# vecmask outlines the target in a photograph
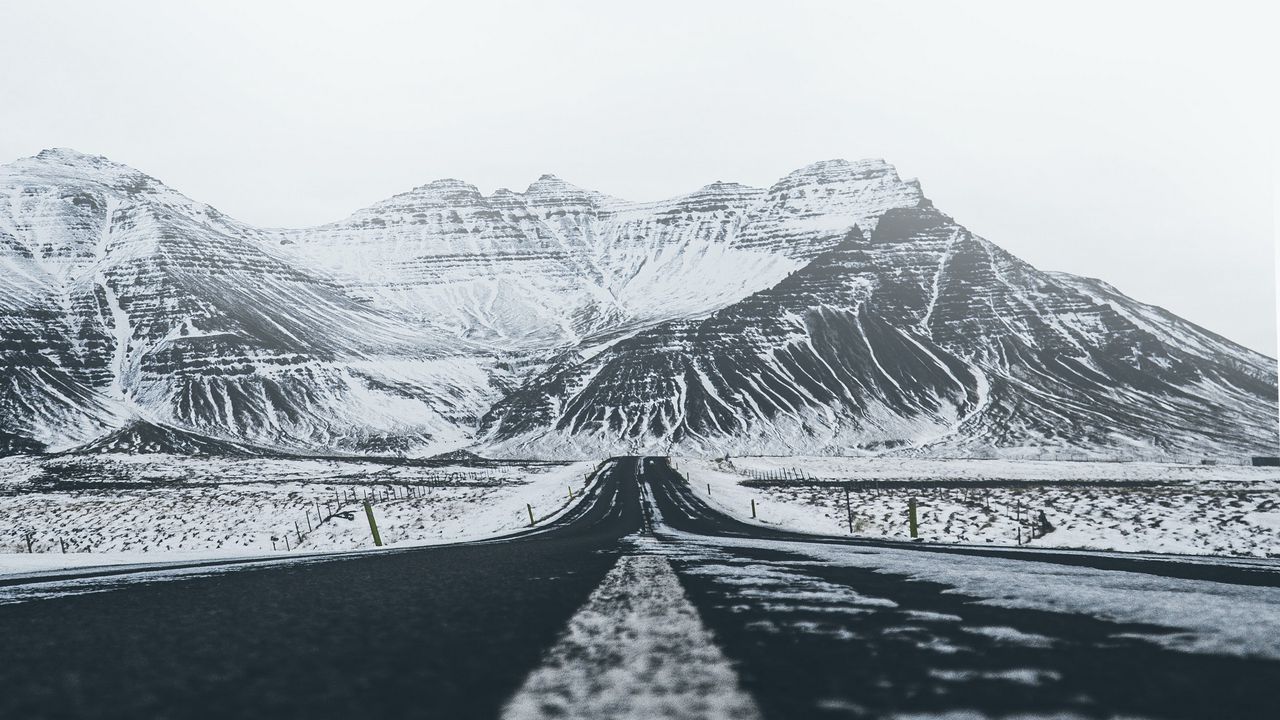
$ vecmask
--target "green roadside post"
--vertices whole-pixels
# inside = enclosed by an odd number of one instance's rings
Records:
[[[526,504],[528,514],[531,527],[537,525],[532,511],[531,504]]]
[[[752,518],[755,519],[757,518],[756,504],[754,499],[752,499],[751,504]]]
[[[383,546],[370,503],[366,500],[363,504],[364,508],[371,531],[375,546],[379,547]]]
[[[909,523],[910,535],[912,539],[918,539],[918,528],[917,503],[916,498],[912,497],[909,501]]]

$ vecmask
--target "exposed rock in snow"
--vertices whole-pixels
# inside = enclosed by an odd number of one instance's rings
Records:
[[[268,450],[237,442],[216,439],[188,431],[139,420],[103,437],[76,448],[73,454],[116,453],[136,453],[182,455],[211,455],[229,457],[249,457],[270,454]]]

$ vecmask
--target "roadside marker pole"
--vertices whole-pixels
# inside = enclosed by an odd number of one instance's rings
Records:
[[[537,524],[532,511],[531,504],[526,503],[526,506],[529,517],[531,527]]]
[[[568,497],[571,502],[574,498],[573,488],[570,485],[568,488]]]
[[[846,483],[844,490],[846,510],[849,529],[850,534],[853,534],[854,530],[853,523],[853,518],[850,500],[850,490],[848,485]]]
[[[379,547],[383,544],[380,537],[373,511],[367,499],[364,503],[364,508],[371,531],[375,546]]]
[[[917,499],[913,497],[909,500],[909,508],[908,512],[909,516],[909,523],[910,535],[912,539],[918,539]]]
[[[754,498],[753,500],[752,498],[751,503],[752,517],[753,519],[757,518],[756,506]]]
[[[709,496],[712,494],[711,491],[711,487],[708,481],[707,486],[707,492]]]

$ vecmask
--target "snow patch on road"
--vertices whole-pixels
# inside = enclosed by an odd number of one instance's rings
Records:
[[[713,540],[661,526],[658,535],[680,540],[679,549],[688,555],[703,547],[709,557],[720,557],[727,548],[748,548],[787,552],[837,567],[863,568],[902,577],[906,580],[943,584],[953,593],[974,598],[976,602],[999,607],[1084,615],[1116,623],[1150,626],[1151,632],[1142,636],[1153,643],[1179,651],[1280,660],[1280,588],[1165,577],[1138,572],[1106,570],[1024,560],[899,549],[721,537]],[[968,630],[1022,644],[1041,642],[1041,638],[1009,634],[1005,628],[977,627]],[[1258,566],[1280,569],[1274,562],[1257,560]]]

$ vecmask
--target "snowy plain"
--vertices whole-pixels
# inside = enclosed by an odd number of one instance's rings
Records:
[[[539,523],[560,514],[579,499],[595,465],[591,463],[510,462],[456,465],[375,462],[350,459],[246,459],[114,454],[88,457],[24,456],[0,458],[0,575],[137,563],[189,562],[358,550],[375,547],[362,502],[368,497],[385,547],[403,547],[483,539],[528,529],[530,510]]]
[[[745,522],[806,533],[909,540],[908,506],[911,499],[917,500],[918,536],[932,542],[1245,557],[1280,557],[1280,469],[1232,465],[992,460],[943,460],[891,457],[735,457],[716,460],[678,458],[673,461],[699,495],[715,508]],[[1041,535],[1040,512],[1054,529]]]

